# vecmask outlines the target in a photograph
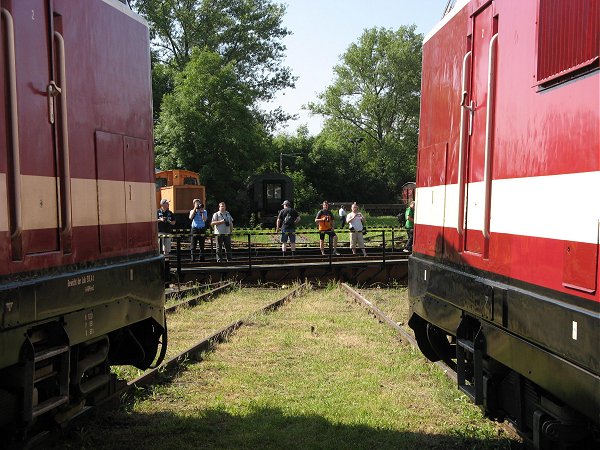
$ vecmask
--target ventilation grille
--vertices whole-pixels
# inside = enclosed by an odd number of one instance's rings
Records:
[[[590,65],[597,65],[599,53],[599,26],[600,0],[540,0],[538,30],[538,60],[537,81],[541,84],[551,81]]]

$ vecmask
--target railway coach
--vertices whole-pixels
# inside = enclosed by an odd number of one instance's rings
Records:
[[[123,3],[113,0],[0,0],[0,211],[0,330],[0,432],[6,444],[7,430],[19,430],[21,435],[32,434],[39,425],[64,421],[115,388],[109,365],[128,364],[147,369],[154,361],[165,332],[163,274],[164,261],[158,254],[156,223],[149,42],[148,25]]]
[[[517,2],[506,0],[459,0],[424,41],[414,249],[409,262],[410,324],[425,355],[432,360],[443,360],[456,368],[459,388],[492,418],[511,421],[535,448],[598,448],[600,436],[600,330],[599,255],[600,202],[599,25],[599,0],[536,0]]]

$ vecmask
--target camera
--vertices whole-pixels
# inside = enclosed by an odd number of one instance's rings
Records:
[[[230,224],[229,220],[225,219],[224,221],[224,225],[227,226],[231,225]]]

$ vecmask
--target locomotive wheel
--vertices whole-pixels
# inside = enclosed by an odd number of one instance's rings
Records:
[[[455,344],[452,344],[450,340],[451,336],[446,334],[443,330],[427,322],[427,327],[426,332],[428,341],[431,347],[443,362],[449,366],[452,370],[456,371],[456,362],[452,359],[456,357],[456,351]]]
[[[435,362],[441,360],[453,370],[456,370],[456,363],[453,359],[455,356],[455,345],[449,341],[449,336],[444,331],[416,315],[412,316],[410,324],[414,331],[416,340],[422,353],[430,360]]]

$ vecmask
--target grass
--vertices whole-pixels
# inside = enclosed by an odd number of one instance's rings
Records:
[[[225,293],[191,308],[185,307],[179,308],[174,314],[167,316],[167,321],[169,336],[169,344],[167,348],[166,359],[170,359],[195,343],[208,337],[232,323],[251,314],[255,311],[283,296],[290,289],[256,288],[251,290],[245,289],[242,295],[239,289]],[[119,378],[131,380],[143,374],[145,372],[130,366],[116,366],[112,368]]]
[[[62,443],[63,447],[110,449],[252,448],[261,449],[330,449],[335,448],[422,449],[509,449],[513,444],[495,424],[483,419],[478,409],[463,398],[437,367],[430,364],[416,351],[399,342],[391,329],[380,324],[342,294],[332,283],[326,287],[294,300],[278,312],[256,317],[251,325],[242,329],[201,364],[193,364],[169,383],[152,388],[133,404],[114,415],[104,415],[69,442]],[[237,293],[246,301],[247,289]]]
[[[408,325],[408,288],[404,286],[397,286],[384,289],[380,288],[366,289],[359,289],[360,293],[372,302],[373,304],[386,313],[386,315],[405,329],[414,336],[412,329]]]

